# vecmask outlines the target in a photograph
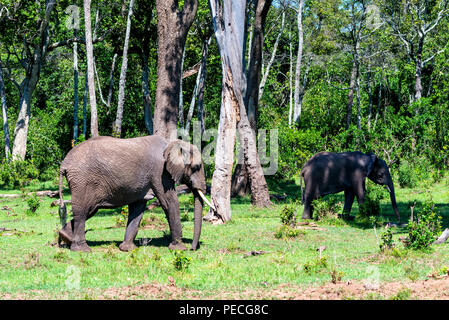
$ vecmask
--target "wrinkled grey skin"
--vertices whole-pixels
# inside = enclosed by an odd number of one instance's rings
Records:
[[[186,249],[182,242],[182,232],[177,194],[175,190],[175,183],[185,183],[192,191],[195,199],[194,232],[192,247],[193,251],[197,248],[201,231],[203,201],[199,196],[198,191],[206,192],[205,178],[201,155],[196,147],[180,140],[169,142],[158,135],[127,139],[121,139],[110,137],[100,137],[91,139],[78,145],[71,150],[61,164],[60,174],[60,211],[64,212],[62,197],[62,188],[63,176],[67,178],[72,198],[73,220],[67,223],[59,232],[60,238],[70,245],[70,249],[74,251],[90,251],[85,238],[85,221],[94,215],[101,208],[117,208],[125,205],[129,205],[129,215],[124,240],[119,247],[121,251],[129,251],[136,248],[134,242],[147,201],[155,195],[159,201],[166,215],[172,236],[171,249]]]
[[[358,152],[331,153],[329,152],[321,152],[316,154],[308,160],[302,169],[300,175],[301,193],[302,201],[304,205],[303,219],[311,219],[313,210],[312,201],[320,197],[328,194],[332,194],[344,191],[345,197],[344,212],[350,213],[355,196],[360,206],[365,200],[365,181],[367,177],[377,184],[387,186],[389,189],[392,206],[399,222],[400,217],[396,202],[394,187],[392,179],[388,168],[385,162],[372,153],[365,154],[357,151]],[[305,192],[303,192],[302,182],[303,178],[305,183]]]

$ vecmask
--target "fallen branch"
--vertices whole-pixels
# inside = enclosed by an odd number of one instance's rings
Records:
[[[26,196],[35,194],[39,197],[42,197],[47,196],[53,198],[60,196],[58,191],[45,190],[47,191],[39,191],[35,192],[25,193]],[[0,194],[0,198],[16,198],[21,197],[25,194]]]
[[[441,244],[445,242],[449,237],[449,230],[447,227],[442,233],[438,239],[433,243],[436,244]]]

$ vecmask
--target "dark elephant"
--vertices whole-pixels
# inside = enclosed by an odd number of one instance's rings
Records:
[[[367,177],[377,184],[386,186],[389,192],[393,209],[399,222],[400,217],[396,202],[394,187],[392,179],[388,168],[385,162],[372,153],[365,154],[357,151],[340,153],[322,152],[316,154],[307,161],[300,173],[301,199],[304,205],[303,219],[312,219],[312,201],[320,197],[328,194],[332,194],[344,191],[345,197],[344,212],[350,213],[354,199],[356,196],[359,204],[364,204],[365,198],[365,181]],[[305,192],[303,192],[302,179],[305,183]]]
[[[186,249],[182,242],[182,229],[175,183],[184,183],[192,190],[194,197],[194,234],[192,244],[193,251],[197,248],[201,232],[203,200],[207,201],[203,194],[206,190],[205,175],[200,152],[195,146],[180,140],[170,142],[159,136],[155,135],[128,139],[121,139],[110,137],[99,137],[88,140],[74,147],[67,155],[61,164],[59,186],[61,219],[64,226],[59,232],[60,239],[69,244],[72,251],[90,251],[85,238],[85,222],[96,213],[99,208],[115,208],[128,205],[129,213],[124,240],[119,247],[123,252],[137,248],[133,242],[137,234],[139,225],[148,200],[156,196],[166,215],[170,228],[172,240],[169,247],[173,249]],[[62,184],[65,175],[71,192],[73,220],[65,224],[66,211],[62,198]]]

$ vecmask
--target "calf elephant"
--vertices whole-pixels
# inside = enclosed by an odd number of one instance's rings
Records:
[[[60,203],[60,213],[63,227],[59,232],[60,239],[69,244],[72,251],[90,251],[85,238],[85,222],[101,208],[113,208],[129,205],[129,213],[124,240],[119,247],[123,252],[136,248],[133,242],[137,234],[139,226],[147,201],[155,195],[163,209],[169,224],[172,240],[169,246],[172,249],[186,249],[182,242],[182,227],[180,222],[179,205],[174,183],[183,182],[192,190],[194,197],[194,234],[192,244],[193,251],[197,248],[201,232],[203,200],[207,201],[202,192],[206,192],[205,176],[200,152],[195,146],[180,140],[170,142],[158,135],[127,139],[121,139],[110,137],[99,137],[88,140],[74,147],[67,155],[61,164],[59,185]],[[65,224],[67,212],[62,197],[62,184],[65,175],[71,192],[73,220]]]
[[[324,195],[337,193],[343,191],[345,195],[344,212],[350,213],[354,199],[356,196],[359,204],[363,204],[365,199],[365,179],[368,178],[377,184],[386,186],[389,192],[393,209],[399,222],[400,217],[396,202],[394,187],[392,179],[388,168],[385,162],[372,153],[365,154],[357,151],[340,153],[322,152],[316,154],[308,160],[302,169],[300,175],[301,199],[304,205],[303,219],[312,219],[312,201]],[[305,192],[303,192],[302,179],[305,183]]]

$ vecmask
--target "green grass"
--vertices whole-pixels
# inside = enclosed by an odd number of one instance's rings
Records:
[[[58,208],[49,206],[54,199],[44,198],[35,216],[26,215],[27,203],[22,198],[12,199],[0,199],[0,227],[14,230],[0,232],[0,298],[19,295],[29,298],[96,298],[104,289],[152,283],[167,284],[174,279],[177,287],[201,291],[200,296],[210,297],[219,292],[238,292],[246,290],[263,290],[286,284],[294,286],[316,286],[332,282],[332,273],[342,276],[341,281],[363,281],[371,276],[374,267],[381,281],[417,281],[448,264],[449,249],[447,245],[433,246],[431,252],[400,250],[395,253],[380,253],[376,233],[370,224],[344,223],[338,226],[318,223],[320,230],[308,230],[292,238],[276,238],[275,234],[280,225],[279,214],[283,204],[299,199],[299,185],[292,182],[285,184],[283,189],[281,183],[271,189],[277,193],[286,192],[288,197],[286,202],[276,203],[270,209],[256,209],[251,207],[249,197],[232,200],[232,221],[224,225],[203,224],[200,249],[194,252],[186,251],[184,256],[190,259],[187,267],[179,270],[174,265],[175,254],[168,249],[170,238],[167,224],[159,223],[153,228],[151,223],[139,231],[137,239],[148,239],[149,243],[130,253],[120,252],[118,246],[124,237],[124,227],[116,228],[116,216],[120,210],[102,210],[86,223],[86,238],[93,253],[79,253],[54,246],[59,225]],[[449,206],[448,179],[432,185],[429,190],[396,188],[397,198],[402,218],[405,222],[410,214],[409,203],[415,200],[423,202],[431,195],[443,216],[443,227],[449,225]],[[193,211],[190,195],[184,195],[180,197],[181,213],[186,215],[182,222],[184,242],[190,246],[193,230]],[[382,221],[396,221],[388,197],[382,201]],[[157,221],[165,221],[165,215],[159,207],[151,213],[146,213],[144,218],[150,215]],[[32,185],[27,190],[55,188],[54,183],[45,183]],[[398,243],[398,237],[407,235],[405,228],[396,228],[393,232],[393,239]],[[316,249],[321,246],[327,246],[322,254],[327,263],[320,263],[320,254]],[[250,256],[244,254],[252,251],[263,251],[263,254]],[[352,214],[356,214],[359,208],[355,203]],[[302,214],[303,207],[299,206],[298,215]],[[382,230],[378,227],[376,231],[379,237]],[[73,285],[79,277],[79,287]],[[21,193],[17,189],[7,193]],[[64,198],[70,199],[67,192]]]

